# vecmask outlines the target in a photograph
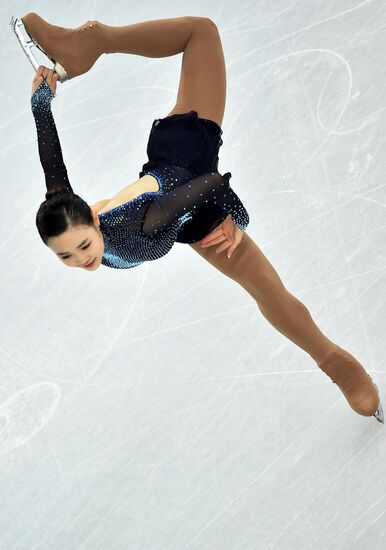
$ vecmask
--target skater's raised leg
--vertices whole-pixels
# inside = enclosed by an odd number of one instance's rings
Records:
[[[72,29],[50,24],[36,13],[32,12],[21,18],[27,32],[51,60],[60,63],[64,68],[67,75],[65,79],[71,79],[88,71],[102,54],[125,53],[156,58],[172,56],[183,52],[181,75],[176,105],[171,113],[197,110],[198,116],[213,120],[221,126],[225,107],[226,83],[225,64],[220,36],[215,23],[207,17],[186,16],[173,18],[150,20],[122,26],[111,26],[95,20],[90,20],[79,27]]]
[[[103,33],[103,40],[107,42],[106,53],[126,53],[150,57],[163,57],[172,56],[183,52],[180,80],[175,108],[168,114],[183,113],[192,110],[197,111],[199,117],[206,118],[214,121],[221,127],[224,114],[226,97],[226,70],[221,38],[216,24],[208,17],[185,16],[175,18],[151,20],[118,27],[110,26],[100,23]]]

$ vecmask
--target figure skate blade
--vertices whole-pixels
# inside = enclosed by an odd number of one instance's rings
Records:
[[[49,57],[46,53],[34,39],[30,36],[25,27],[21,18],[16,17],[12,17],[9,23],[17,38],[24,52],[34,68],[36,72],[41,64],[35,57],[30,48],[34,47],[38,48],[54,65],[54,70],[58,73],[60,82],[64,83],[63,82],[68,79],[67,73],[63,67],[53,59]]]

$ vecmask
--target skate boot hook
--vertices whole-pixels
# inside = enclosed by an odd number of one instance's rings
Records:
[[[45,54],[54,64],[54,71],[56,71],[59,76],[59,79],[61,83],[65,82],[69,78],[67,73],[63,66],[50,57],[37,42],[34,38],[30,36],[26,30],[24,25],[22,19],[17,17],[12,17],[9,24],[16,35],[21,46],[24,52],[29,60],[36,71],[40,65],[32,53],[31,48],[35,46]],[[26,34],[27,38],[23,35],[22,30]]]

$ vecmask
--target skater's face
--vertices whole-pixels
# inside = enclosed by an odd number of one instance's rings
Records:
[[[58,236],[49,238],[47,244],[64,264],[70,267],[77,267],[89,271],[94,271],[100,266],[104,250],[104,242],[102,233],[99,230],[99,220],[98,215],[94,213],[94,221],[95,225],[80,225],[72,226],[64,232]],[[84,265],[94,260],[93,264],[89,268]]]

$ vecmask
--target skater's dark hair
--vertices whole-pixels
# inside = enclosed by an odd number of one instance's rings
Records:
[[[69,227],[79,225],[94,225],[94,221],[92,211],[89,205],[79,196],[64,186],[61,186],[48,190],[45,196],[46,200],[42,202],[36,215],[36,225],[41,238],[48,247],[48,239],[61,234],[66,231]]]

